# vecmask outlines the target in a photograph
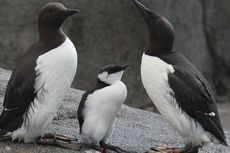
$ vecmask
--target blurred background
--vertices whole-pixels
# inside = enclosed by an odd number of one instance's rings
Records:
[[[73,84],[73,88],[84,90],[88,89],[95,84],[97,72],[103,66],[109,64],[120,64],[129,63],[131,66],[124,75],[123,79],[128,88],[128,98],[126,104],[132,106],[149,110],[154,110],[153,106],[144,89],[141,83],[140,76],[140,66],[141,56],[148,42],[148,34],[147,28],[143,19],[131,0],[60,0],[66,7],[80,9],[80,13],[68,19],[63,26],[63,29],[76,46],[78,53],[79,62],[77,74]],[[179,0],[141,0],[147,7],[158,12],[166,17],[174,26],[176,33],[176,38],[174,50],[182,53],[199,69],[209,82],[217,94],[221,114],[223,114],[222,118],[228,121],[230,117],[229,113],[230,89],[230,27],[230,0],[224,0],[220,1],[212,0],[195,0],[191,1]],[[37,25],[36,24],[37,14],[41,6],[50,1],[47,0],[25,0],[21,1],[15,0],[1,0],[0,11],[0,67],[12,70],[31,44],[38,39]]]

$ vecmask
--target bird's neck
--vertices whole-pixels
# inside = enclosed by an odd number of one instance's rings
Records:
[[[65,33],[63,32],[61,28],[55,29],[57,28],[49,28],[39,27],[39,37],[40,37],[39,41],[53,43],[58,45],[63,43],[65,41],[66,37]]]
[[[150,56],[159,56],[172,53],[173,51],[173,50],[160,47],[157,45],[153,43],[149,43],[149,44],[146,50],[145,49],[145,54],[149,55]]]
[[[164,51],[154,50],[146,49],[145,54],[151,56],[162,57],[162,56],[174,53],[173,51]]]
[[[97,87],[99,88],[103,88],[107,86],[111,86],[110,85],[104,82],[99,79],[97,79]]]

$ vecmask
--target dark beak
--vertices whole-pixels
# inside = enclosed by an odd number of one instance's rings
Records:
[[[122,65],[121,68],[123,70],[124,70],[129,67],[129,64],[124,64],[126,65]]]
[[[134,3],[138,9],[141,13],[144,19],[148,22],[150,20],[154,20],[155,18],[155,20],[159,18],[161,16],[155,12],[150,10],[146,7],[139,1],[137,0],[133,0]]]
[[[75,9],[67,9],[66,11],[69,16],[73,15],[80,12],[79,10]]]
[[[66,9],[62,14],[63,16],[68,17],[80,12],[79,10],[73,9]]]

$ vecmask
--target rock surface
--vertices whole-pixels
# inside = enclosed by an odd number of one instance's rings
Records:
[[[143,19],[131,0],[59,0],[69,7],[80,9],[81,13],[68,20],[64,25],[64,30],[72,40],[77,47],[79,58],[79,65],[76,77],[78,79],[74,83],[75,88],[86,90],[94,83],[96,74],[100,67],[109,64],[131,63],[131,67],[124,76],[124,82],[128,85],[129,92],[128,105],[139,106],[149,103],[150,101],[142,86],[140,79],[140,73],[139,69],[142,52],[145,48],[148,40],[147,29]],[[150,8],[157,11],[169,19],[174,25],[176,32],[175,50],[181,52],[197,66],[205,76],[214,86],[220,96],[226,98],[219,100],[226,101],[230,100],[230,90],[228,84],[230,84],[229,72],[230,68],[229,52],[230,48],[228,36],[230,32],[229,23],[230,12],[228,8],[230,1],[224,0],[220,3],[214,0],[207,1],[203,0],[184,1],[178,0],[160,0],[142,0],[145,5]],[[21,1],[15,0],[1,0],[0,11],[0,49],[0,66],[12,69],[22,56],[33,41],[37,39],[36,19],[35,17],[40,7],[50,0],[33,0],[35,1],[25,0]]]
[[[182,140],[168,124],[162,119],[160,115],[133,108],[123,105],[121,110],[118,115],[116,119],[114,131],[109,143],[117,145],[128,150],[137,152],[142,153],[149,149],[149,148],[158,144],[167,144],[173,146],[182,146],[183,143]],[[64,134],[68,136],[79,138],[78,131],[79,129],[77,119],[77,110],[80,98],[84,91],[82,91],[71,89],[65,97],[63,107],[62,105],[60,109],[52,124],[49,129],[49,131],[57,133]],[[62,149],[51,146],[41,146],[33,144],[21,144],[8,142],[6,143],[0,142],[0,153],[41,153],[45,152],[54,153],[71,153],[75,151]],[[0,68],[0,113],[2,110],[2,104],[5,88],[11,72]],[[208,145],[201,149],[200,153],[230,153],[229,148],[221,145]],[[229,144],[230,138],[230,133],[226,133]]]
[[[221,96],[226,94],[226,92],[230,91],[230,85],[229,87],[230,81],[230,62],[229,57],[230,59],[230,53],[229,51],[230,47],[230,43],[226,43],[230,41],[229,35],[230,33],[230,29],[228,25],[230,24],[230,19],[229,21],[230,16],[229,5],[229,1],[222,1],[222,3],[218,3],[218,2],[214,0],[207,2],[209,1],[202,0],[203,8],[203,21],[204,31],[207,42],[207,46],[213,61],[214,61],[213,64],[212,69],[214,77],[213,78],[214,84],[216,88],[217,93]],[[229,100],[230,95],[221,98],[228,98]],[[227,99],[218,99],[221,101],[225,101]]]

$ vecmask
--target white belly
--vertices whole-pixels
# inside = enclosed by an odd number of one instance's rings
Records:
[[[172,66],[164,62],[164,61],[157,57],[147,55],[144,53],[142,57],[141,70],[141,76],[144,87],[152,101],[162,115],[177,131],[185,140],[186,143],[191,143],[198,144],[203,143],[210,142],[210,134],[207,132],[205,132],[201,125],[197,123],[192,119],[183,111],[179,107],[174,97],[174,93],[170,87],[168,83],[168,73],[174,73],[174,70]]]
[[[126,86],[120,81],[112,85],[96,91],[93,94],[89,95],[85,103],[85,106],[83,114],[84,116],[84,122],[82,126],[82,132],[81,134],[83,139],[89,143],[96,144],[98,144],[100,140],[102,140],[106,141],[109,137],[111,134],[113,130],[113,126],[115,118],[118,112],[121,108],[121,106],[124,102],[126,100],[127,92]]]
[[[29,142],[33,141],[38,137],[43,135],[55,116],[66,92],[70,87],[75,75],[77,67],[77,54],[74,46],[70,40],[67,37],[64,43],[58,47],[42,55],[40,55],[36,62],[36,69],[35,67],[36,74],[35,85],[34,87],[37,95],[28,110],[24,116],[24,121],[22,127],[12,133],[12,139],[20,139],[26,141],[24,142]]]

